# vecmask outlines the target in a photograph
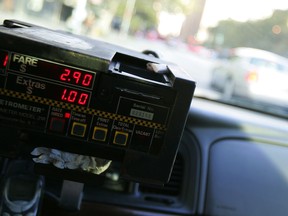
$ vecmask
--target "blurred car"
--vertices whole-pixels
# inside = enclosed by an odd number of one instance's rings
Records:
[[[234,96],[239,96],[255,100],[269,102],[273,101],[281,103],[288,103],[288,87],[287,83],[288,79],[288,59],[268,51],[251,48],[240,47],[232,50],[231,51],[226,59],[219,61],[212,70],[211,83],[211,88],[218,90],[222,93],[223,99],[230,99]]]

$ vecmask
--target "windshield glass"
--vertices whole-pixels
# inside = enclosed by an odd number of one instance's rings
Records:
[[[281,0],[243,0],[239,1],[223,0],[114,0],[107,1],[99,0],[0,0],[0,23],[5,19],[15,19],[58,30],[62,30],[102,40],[139,51],[148,50],[154,51],[163,59],[177,64],[190,74],[192,79],[197,82],[195,96],[203,97],[231,104],[287,117],[288,113],[288,46],[286,42],[288,35],[288,2]]]

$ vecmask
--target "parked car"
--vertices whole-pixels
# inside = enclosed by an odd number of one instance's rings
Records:
[[[234,96],[239,96],[255,100],[269,102],[273,101],[288,104],[288,59],[268,51],[252,48],[241,47],[232,49],[226,59],[221,59],[212,70],[211,87],[220,91],[224,99],[229,99]]]

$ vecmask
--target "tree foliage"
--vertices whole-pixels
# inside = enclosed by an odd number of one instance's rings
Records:
[[[288,14],[288,10],[275,10],[271,17],[264,19],[255,21],[239,22],[232,20],[228,20],[220,21],[216,27],[209,29],[209,33],[210,37],[206,44],[213,48],[229,48],[242,46],[249,47],[257,48],[267,50],[286,56],[288,56]]]
[[[193,4],[195,0],[186,1],[180,0],[136,0],[134,9],[133,18],[130,29],[131,32],[134,32],[138,30],[146,30],[153,29],[157,28],[158,22],[158,16],[160,11],[165,11],[171,13],[178,13],[187,14],[193,5]]]
[[[138,30],[143,31],[155,28],[157,28],[158,22],[159,22],[158,17],[160,11],[165,11],[171,13],[177,13],[188,14],[192,9],[195,5],[196,0],[135,0],[135,3],[133,11],[133,18],[130,24],[129,29],[131,33],[138,31]],[[104,8],[104,9],[114,14],[112,15],[121,19],[124,17],[126,5],[129,0],[111,0],[107,1],[103,0],[101,4],[94,6],[94,10],[98,12]]]

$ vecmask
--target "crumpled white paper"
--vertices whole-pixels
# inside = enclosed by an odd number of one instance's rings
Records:
[[[36,147],[30,154],[37,157],[33,157],[33,161],[37,163],[48,164],[52,164],[56,167],[60,169],[68,168],[73,170],[78,169],[91,173],[96,174],[100,174],[109,168],[110,164],[113,161],[100,158],[90,156],[86,156],[67,152],[62,151],[43,147]]]

